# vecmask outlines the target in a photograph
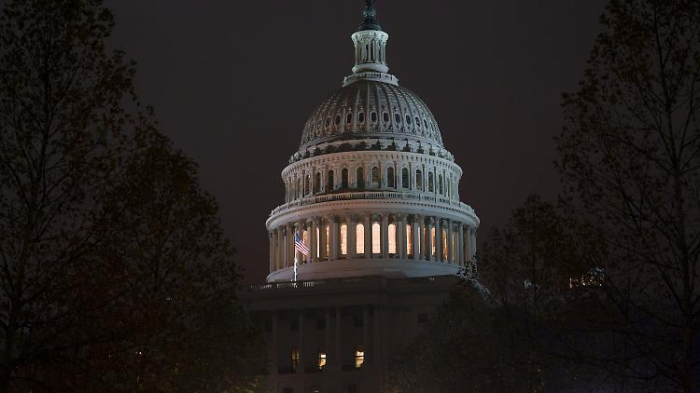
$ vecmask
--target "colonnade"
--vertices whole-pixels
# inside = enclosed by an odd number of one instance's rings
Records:
[[[299,309],[297,314],[288,315],[286,320],[282,320],[279,311],[271,312],[270,348],[275,360],[270,364],[276,368],[272,372],[294,373],[315,372],[320,369],[348,369],[365,368],[369,364],[378,364],[387,349],[382,346],[382,335],[384,320],[384,309],[377,305],[364,305],[357,309],[344,311],[342,307],[333,307],[322,309]],[[349,319],[361,317],[362,325],[362,333],[357,337],[354,332],[346,330],[354,326]],[[285,345],[280,342],[280,337],[287,328],[292,335],[296,335],[296,339],[290,337],[289,344]],[[316,330],[318,321],[321,317],[323,321],[324,336],[318,335],[310,329]],[[350,342],[351,337],[356,337],[357,342]],[[293,329],[290,325],[296,325]]]
[[[439,217],[397,213],[391,214],[360,214],[350,213],[344,216],[332,215],[315,217],[288,223],[278,227],[269,232],[270,248],[270,272],[293,266],[296,257],[299,263],[313,263],[346,259],[409,259],[448,263],[466,267],[476,251],[476,231],[465,223]],[[296,232],[310,251],[307,256],[296,251],[294,240]]]

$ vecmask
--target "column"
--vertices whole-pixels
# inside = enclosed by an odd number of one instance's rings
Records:
[[[342,309],[338,306],[335,310],[336,318],[336,327],[335,348],[334,361],[338,368],[338,370],[342,368],[343,357],[342,346]]]
[[[329,256],[330,260],[337,260],[338,258],[339,249],[338,222],[336,217],[330,217],[329,221],[330,229],[330,239],[329,246],[330,244]]]
[[[381,333],[381,311],[379,305],[375,305],[374,308],[373,324],[374,336],[374,340],[372,348],[373,352],[370,356],[374,361],[375,365],[381,363],[381,350],[382,346]],[[367,350],[364,355],[367,356],[368,352]]]
[[[326,247],[327,241],[328,241],[325,228],[326,224],[325,218],[318,219],[319,225],[319,240],[318,238],[319,246],[319,260],[323,260],[327,258]]]
[[[389,215],[385,213],[382,215],[380,228],[381,228],[380,234],[381,234],[380,238],[381,252],[382,258],[388,258],[388,227]]]
[[[477,240],[476,238],[477,234],[475,229],[472,233],[471,239],[472,241],[472,253],[474,256],[477,252]]]
[[[269,244],[269,270],[271,274],[275,269],[274,266],[274,239],[273,232],[268,232]]]
[[[290,233],[289,224],[286,224],[281,230],[281,240],[282,266],[285,268],[289,266],[288,262],[289,258],[289,244],[288,240],[289,238],[286,234]]]
[[[272,313],[271,334],[270,345],[271,343],[271,360],[270,365],[272,374],[277,374],[279,370],[279,366],[280,362],[277,336],[278,332],[279,324],[277,312],[273,311]]]
[[[369,305],[363,305],[363,344],[365,351],[365,363],[368,359],[368,353],[370,353],[370,349],[369,345],[370,339],[370,326]]]
[[[432,252],[432,232],[434,220],[433,216],[427,219],[427,225],[425,229],[424,235],[425,239],[425,249],[426,247],[425,253],[428,261],[434,261],[435,259]]]
[[[371,214],[368,213],[365,217],[365,258],[370,259],[372,254],[372,232],[371,234],[372,228],[372,219]]]
[[[470,228],[467,228],[467,231],[464,246],[466,249],[466,256],[467,262],[471,261],[472,253],[471,236],[471,232]]]
[[[435,240],[434,238],[435,246],[435,259],[438,263],[443,261],[442,244],[442,219],[438,217],[435,221]]]
[[[462,223],[459,223],[458,242],[459,247],[457,248],[459,249],[458,253],[458,264],[461,266],[465,266],[464,243],[464,227]]]
[[[326,352],[326,369],[336,364],[335,359],[335,354],[331,354],[334,349],[332,348],[332,341],[331,337],[332,327],[331,321],[332,321],[331,309],[325,309],[325,341],[324,348]]]
[[[352,259],[356,258],[356,229],[354,220],[354,216],[351,214],[347,214],[345,220],[347,228],[347,258]]]
[[[413,260],[420,260],[420,232],[422,225],[419,225],[419,221],[422,217],[414,215],[411,220],[412,229],[411,232],[413,239]]]
[[[314,256],[315,244],[315,230],[314,223],[312,219],[306,219],[307,235],[308,241],[307,246],[310,251],[306,258],[306,263],[311,264],[314,259],[313,254]]]
[[[452,228],[453,224],[451,220],[447,220],[447,228],[448,250],[448,257],[447,259],[448,263],[453,263],[455,260],[455,252],[454,241],[453,230]]]
[[[407,242],[406,238],[407,234],[406,231],[406,227],[405,216],[401,214],[395,216],[396,227],[397,229],[397,237],[396,241],[397,245],[397,254],[398,258],[405,259],[406,257],[406,246]]]
[[[304,373],[306,365],[306,352],[304,346],[305,345],[304,338],[304,310],[302,309],[299,314],[298,329],[298,334],[299,356],[299,365],[295,373]]]

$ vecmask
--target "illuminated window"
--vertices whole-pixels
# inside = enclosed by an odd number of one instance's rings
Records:
[[[402,187],[405,188],[409,188],[409,172],[407,168],[403,168],[402,171]]]
[[[444,260],[448,260],[449,255],[448,254],[448,249],[447,245],[448,245],[447,231],[443,228],[441,237],[442,243],[442,255]]]
[[[341,187],[347,190],[349,182],[348,179],[348,169],[346,168],[344,168],[341,173]]]
[[[363,348],[362,347],[358,347],[355,352],[355,368],[359,370],[362,366],[364,362],[365,356],[365,352]]]
[[[421,191],[423,190],[423,183],[422,172],[421,170],[417,170],[416,173],[416,188]]]
[[[322,348],[321,348],[318,353],[318,369],[323,370],[327,363],[327,355],[326,351]]]
[[[291,360],[292,370],[295,371],[296,371],[299,365],[299,350],[295,348],[296,349],[292,349],[291,354]]]
[[[389,254],[395,254],[397,253],[396,234],[397,236],[396,229],[396,225],[392,223],[388,225],[388,250]]]
[[[365,252],[365,236],[364,225],[360,223],[356,225],[356,253],[359,254],[364,254]]]
[[[343,223],[340,227],[340,247],[341,255],[347,255],[347,225]]]
[[[326,225],[325,229],[326,233],[325,236],[326,256],[330,257],[330,251],[329,247],[330,241],[330,226],[328,225]]]
[[[434,177],[432,172],[429,172],[428,179],[428,190],[429,192],[433,192],[434,190]]]
[[[406,255],[411,255],[413,254],[412,249],[413,249],[412,228],[410,224],[407,224],[406,227],[407,238],[406,249]]]
[[[357,188],[363,189],[364,187],[365,189],[364,174],[363,167],[362,169],[361,167],[357,169],[356,174],[356,180]]]
[[[378,167],[373,167],[371,171],[371,176],[372,188],[379,189],[381,186],[381,181],[380,172]]]
[[[376,222],[372,224],[372,253],[377,254],[381,252],[380,228],[380,223]]]
[[[328,179],[326,189],[327,192],[332,191],[333,191],[335,186],[334,183],[334,174],[333,170],[330,170],[328,173]]]
[[[387,170],[387,186],[390,188],[395,188],[396,186],[395,182],[396,182],[394,171],[394,169],[393,167],[389,167]]]
[[[318,258],[320,257],[320,228],[316,227],[316,242],[315,257]]]
[[[432,245],[431,255],[435,256],[436,254],[436,243],[435,245],[436,237],[436,230],[433,226],[433,228],[431,228],[431,247]]]

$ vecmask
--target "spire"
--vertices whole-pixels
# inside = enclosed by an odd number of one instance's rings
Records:
[[[366,0],[366,7],[364,11],[364,20],[357,31],[351,36],[355,46],[355,64],[352,70],[353,74],[345,78],[343,84],[345,86],[359,80],[370,80],[379,81],[396,85],[399,80],[394,76],[387,73],[389,69],[386,60],[386,45],[389,37],[387,33],[383,31],[376,18],[377,13],[373,5],[375,0]]]
[[[366,7],[363,13],[364,18],[363,22],[359,27],[359,31],[374,30],[378,31],[382,31],[382,29],[376,18],[377,14],[376,10],[373,5],[375,0],[366,0]]]

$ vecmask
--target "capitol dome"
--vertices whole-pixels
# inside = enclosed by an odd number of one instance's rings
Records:
[[[361,138],[394,138],[400,141],[408,139],[421,142],[427,145],[443,146],[440,132],[435,118],[425,103],[413,92],[394,83],[362,79],[348,84],[333,93],[316,109],[308,120],[304,129],[300,148],[304,149],[326,142],[351,140]]]
[[[479,220],[472,208],[459,200],[459,183],[464,173],[444,145],[438,124],[428,107],[416,94],[400,86],[396,77],[389,73],[386,56],[387,33],[381,30],[372,2],[368,1],[360,29],[351,36],[355,46],[355,64],[350,75],[344,78],[342,86],[321,103],[306,122],[300,146],[292,155],[282,174],[285,190],[285,203],[274,209],[266,223],[270,241],[270,282],[375,276],[390,278],[454,275],[461,270],[475,270],[476,236]]]

